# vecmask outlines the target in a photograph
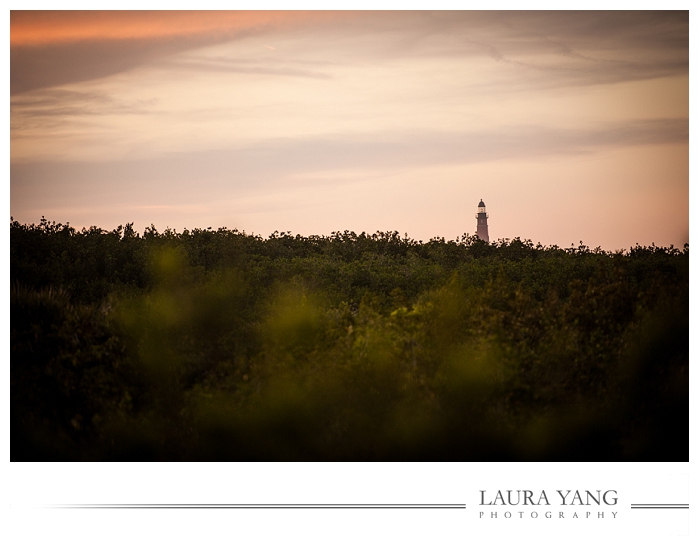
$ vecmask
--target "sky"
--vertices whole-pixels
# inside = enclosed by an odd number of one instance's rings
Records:
[[[357,232],[396,231],[418,240],[475,233],[477,205],[482,198],[488,208],[490,241],[513,237],[562,246],[584,244],[609,250],[627,249],[636,244],[681,246],[689,240],[689,12],[509,12],[505,11],[319,12],[83,12],[13,11],[10,15],[10,209],[15,221],[36,224],[43,217],[79,228],[93,225],[109,230],[132,221],[139,232],[153,223],[159,230],[225,227],[266,236],[276,231],[307,235],[349,230]]]

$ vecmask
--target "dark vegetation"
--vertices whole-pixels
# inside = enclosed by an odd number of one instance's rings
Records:
[[[415,242],[394,232],[302,237],[278,232],[265,239],[228,229],[159,232],[152,226],[140,236],[128,225],[109,232],[96,228],[81,231],[43,219],[39,225],[11,224],[11,460],[290,460],[609,461],[688,461],[688,422],[689,250],[651,246],[613,253],[586,247],[545,247],[516,239],[487,244],[468,235],[456,241]]]

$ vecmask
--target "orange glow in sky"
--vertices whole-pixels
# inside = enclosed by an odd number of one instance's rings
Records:
[[[236,31],[259,28],[271,25],[279,25],[337,17],[333,12],[255,11],[213,11],[11,11],[10,46],[43,45],[51,43],[90,40],[102,40],[149,39],[200,34],[229,34]]]

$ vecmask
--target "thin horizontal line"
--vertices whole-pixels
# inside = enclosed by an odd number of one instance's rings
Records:
[[[669,506],[666,505],[662,506],[632,506],[631,509],[689,509],[689,506]]]
[[[632,503],[630,507],[689,507],[689,503]]]
[[[124,509],[130,510],[139,509],[149,510],[156,509],[173,509],[204,510],[208,509],[219,510],[278,510],[282,509],[301,510],[305,509],[309,510],[323,509],[321,510],[340,509],[350,510],[393,509],[393,510],[400,509],[427,509],[431,510],[438,509],[459,509],[451,507],[315,507],[311,506],[305,507],[253,507],[249,506],[235,507],[223,507],[187,506],[169,507],[147,506],[119,506],[115,507],[103,506],[76,506],[72,507],[53,507],[56,509],[111,509],[115,510]]]
[[[466,504],[71,504],[57,505],[47,506],[51,508],[82,509],[466,509]]]
[[[465,503],[78,503],[74,504],[62,504],[61,507],[92,507],[96,506],[105,507],[466,507]]]

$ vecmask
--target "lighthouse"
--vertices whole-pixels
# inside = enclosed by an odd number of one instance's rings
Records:
[[[477,220],[476,234],[478,238],[479,238],[489,244],[488,226],[487,221],[488,215],[486,211],[485,205],[482,198],[478,205],[478,212],[476,216]]]

